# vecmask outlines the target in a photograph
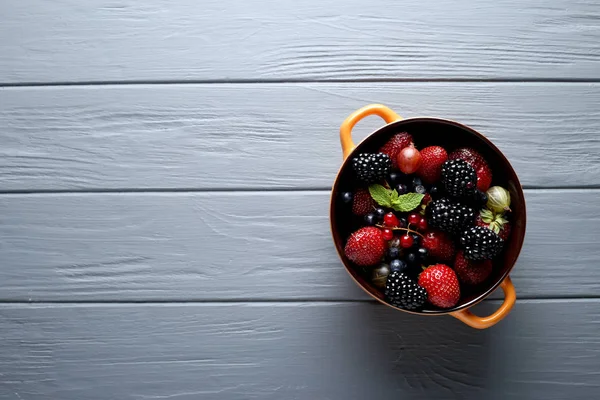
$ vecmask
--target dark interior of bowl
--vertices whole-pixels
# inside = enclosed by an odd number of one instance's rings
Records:
[[[358,154],[365,152],[376,152],[393,134],[406,131],[413,136],[416,147],[420,149],[432,145],[443,146],[448,152],[460,147],[472,147],[482,154],[491,167],[493,175],[492,185],[499,185],[509,190],[511,195],[511,210],[510,219],[512,231],[501,255],[495,260],[492,275],[482,284],[475,287],[461,286],[461,300],[453,309],[440,309],[428,304],[419,313],[435,314],[453,312],[473,305],[487,296],[497,287],[508,274],[516,262],[524,239],[526,218],[525,203],[523,192],[515,172],[506,158],[490,141],[472,129],[452,121],[432,118],[415,118],[392,123],[380,129],[361,142],[344,162],[333,188],[333,199],[331,207],[331,224],[336,247],[345,266],[354,278],[365,290],[378,299],[384,300],[383,292],[371,284],[365,270],[352,264],[344,255],[343,249],[347,238],[354,231],[364,225],[360,218],[354,217],[349,210],[348,206],[342,203],[339,193],[352,190],[358,186],[351,164],[351,159]]]

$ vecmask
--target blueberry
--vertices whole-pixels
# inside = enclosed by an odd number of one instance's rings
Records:
[[[376,224],[377,220],[377,219],[375,215],[376,214],[370,213],[366,215],[365,215],[364,219],[366,224],[369,226],[372,226]]]
[[[423,185],[421,178],[417,177],[414,177],[412,181],[413,188],[414,187],[421,186]]]
[[[417,252],[418,255],[421,260],[425,260],[427,258],[428,252],[426,248],[419,248]]]
[[[416,234],[412,234],[413,240],[413,247],[419,247],[419,246],[421,242],[421,236]]]
[[[427,191],[424,185],[416,185],[414,188],[415,192],[421,194],[425,194]]]
[[[406,228],[408,223],[407,224],[407,219],[404,217],[400,218],[399,219],[399,227],[404,228]]]
[[[398,184],[395,188],[398,194],[400,195],[405,194],[408,192],[408,188],[407,185],[403,184]]]
[[[484,205],[487,203],[488,199],[487,193],[479,190],[477,190],[478,200],[478,201],[480,205]]]
[[[387,254],[389,259],[393,260],[398,258],[400,254],[400,249],[397,247],[390,247]]]
[[[418,257],[415,253],[411,252],[406,255],[406,262],[409,264],[413,265],[417,263],[418,261]]]
[[[403,260],[397,259],[395,259],[390,262],[390,268],[391,272],[404,272],[407,268],[407,264]]]
[[[382,221],[386,213],[386,210],[380,207],[375,210],[375,215],[378,221]]]
[[[402,173],[398,172],[390,172],[388,176],[388,183],[391,185],[397,184],[401,182],[403,180],[404,176]]]
[[[344,192],[341,194],[341,198],[344,203],[348,203],[352,202],[353,198],[353,196],[352,192]]]

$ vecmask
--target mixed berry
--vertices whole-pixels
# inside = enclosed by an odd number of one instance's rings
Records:
[[[351,160],[357,186],[354,190],[340,193],[341,200],[359,223],[347,239],[344,249],[345,256],[354,264],[355,268],[383,293],[387,302],[394,306],[409,310],[419,310],[428,304],[434,308],[445,309],[456,307],[464,293],[486,283],[492,274],[494,266],[493,260],[500,255],[510,234],[510,194],[505,188],[492,185],[492,172],[484,157],[472,148],[447,149],[440,146],[429,146],[418,150],[410,133],[404,132],[395,135],[375,153],[361,153]]]

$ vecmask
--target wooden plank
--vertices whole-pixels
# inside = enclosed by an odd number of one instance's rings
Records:
[[[0,348],[0,397],[8,399],[164,399],[367,399],[471,399],[542,398],[551,400],[595,398],[599,391],[600,343],[597,336],[600,317],[598,299],[577,301],[521,301],[505,320],[490,330],[476,331],[449,317],[416,317],[370,303],[256,304],[120,305],[43,306],[3,305],[0,309],[0,334],[4,342]],[[492,312],[499,304],[488,302],[479,308],[482,313]]]
[[[5,83],[145,80],[231,80],[300,79],[307,80],[501,78],[518,79],[574,78],[599,79],[599,54],[597,44],[600,39],[600,5],[594,0],[557,0],[549,4],[542,0],[483,0],[473,6],[472,2],[443,0],[428,4],[415,0],[399,2],[380,0],[368,4],[338,0],[328,2],[283,0],[255,1],[236,0],[178,1],[172,5],[156,0],[147,1],[122,0],[117,3],[106,0],[64,1],[29,0],[2,3],[3,23],[0,27],[0,81]]]
[[[337,84],[243,85],[171,85],[10,89],[0,91],[0,190],[7,191],[178,188],[218,189],[229,188],[329,188],[342,161],[338,135],[339,125],[349,113],[370,102],[384,102],[406,117],[430,115],[455,119],[470,125],[489,136],[511,160],[525,185],[539,187],[597,186],[600,181],[600,141],[597,136],[600,123],[600,84],[407,83],[346,85]],[[382,121],[373,117],[356,127],[357,141],[382,125]]]
[[[220,192],[209,193],[14,195],[0,197],[0,281],[2,285],[0,299],[13,301],[144,300],[284,299],[361,300],[367,299],[347,275],[338,259],[329,233],[327,192]],[[600,190],[545,191],[535,190],[526,192],[528,204],[528,233],[522,254],[513,274],[519,297],[597,296],[600,290],[600,249],[595,239],[600,233],[600,217],[597,212]]]

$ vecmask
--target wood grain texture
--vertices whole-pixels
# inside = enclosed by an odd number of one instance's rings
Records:
[[[370,303],[322,304],[259,304],[47,306],[3,305],[0,309],[0,335],[4,343],[0,348],[0,397],[4,399],[60,399],[64,400],[137,399],[350,399],[486,399],[529,398],[554,400],[595,398],[599,390],[598,375],[600,309],[598,299],[577,301],[521,301],[505,320],[490,330],[476,331],[449,317],[416,317]],[[492,312],[499,304],[487,302],[479,307],[481,313]]]
[[[425,3],[417,0],[394,2],[379,0],[367,4],[362,1],[298,2],[291,0],[247,1],[243,0],[203,1],[186,0],[168,4],[157,0],[146,1],[124,0],[60,1],[29,0],[17,2],[3,2],[0,8],[4,20],[0,27],[0,81],[4,83],[145,80],[228,80],[303,79],[307,80],[499,78],[543,79],[548,78],[599,78],[600,4],[593,0],[558,0],[551,3],[541,0],[488,0],[476,2],[443,0]]]
[[[254,188],[330,188],[341,161],[338,133],[340,123],[355,109],[372,102],[388,104],[405,117],[428,115],[455,119],[478,129],[496,143],[511,161],[525,186],[545,187],[596,186],[600,184],[600,84],[403,83],[347,85],[337,84],[173,85],[43,88],[19,88],[0,91],[0,191],[177,188],[216,189]],[[372,117],[357,125],[355,137],[357,141],[382,125],[382,120]]]
[[[329,232],[327,192],[256,192],[214,193],[14,195],[0,197],[0,281],[2,285],[0,299],[14,301],[62,301],[131,300],[136,301],[256,299],[366,300],[367,296],[348,277],[337,256]],[[600,249],[595,238],[600,234],[600,217],[597,212],[600,190],[545,191],[526,191],[528,206],[528,230],[523,251],[513,274],[519,297],[597,296],[600,290]]]

